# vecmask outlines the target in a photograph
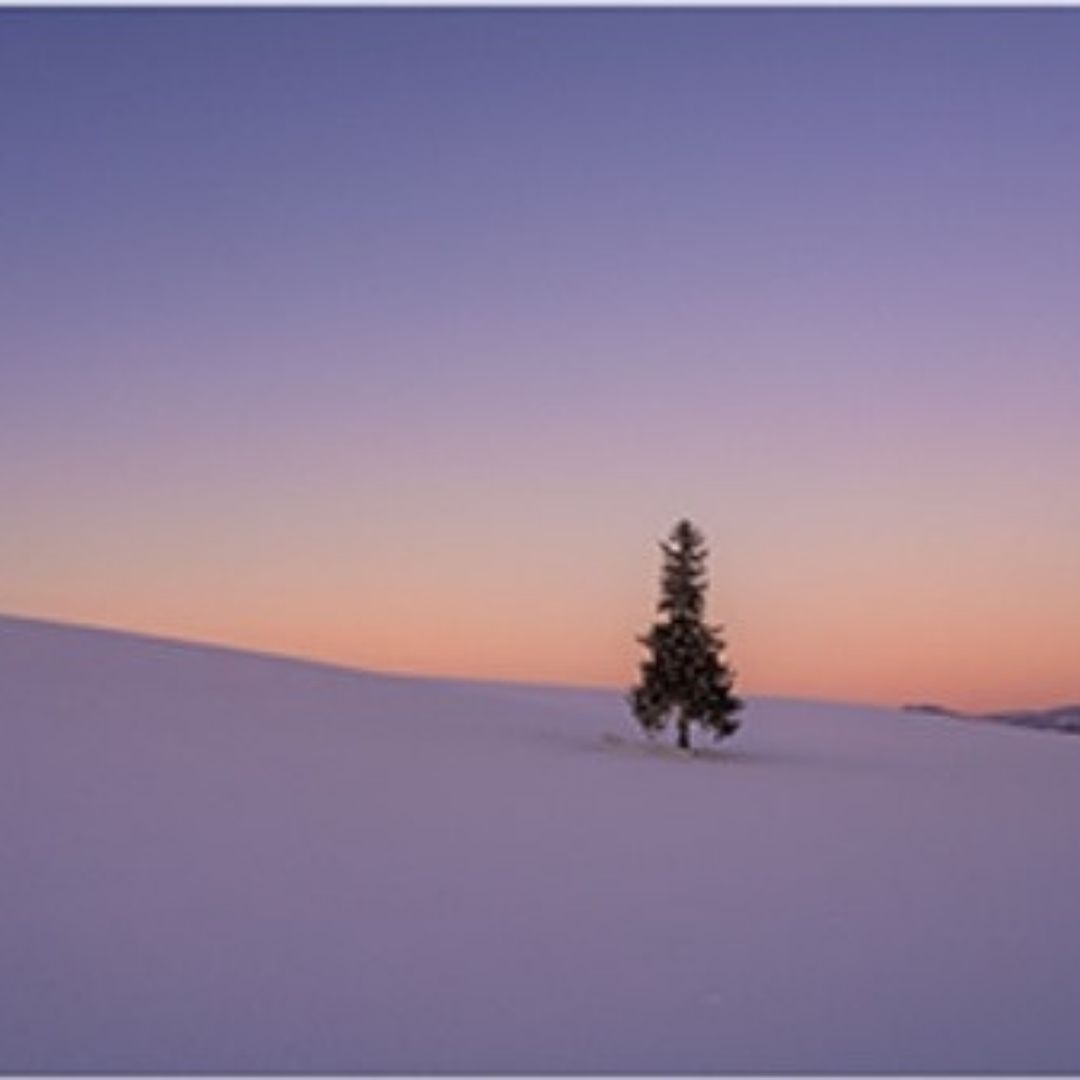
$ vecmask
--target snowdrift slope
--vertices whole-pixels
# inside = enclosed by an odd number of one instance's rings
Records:
[[[14,619],[0,619],[0,1072],[678,1072],[1079,1071],[1080,867],[1075,836],[1080,813],[1080,744],[1007,728],[980,728],[894,712],[788,701],[756,701],[724,754],[691,760],[639,750],[618,694],[401,679]]]

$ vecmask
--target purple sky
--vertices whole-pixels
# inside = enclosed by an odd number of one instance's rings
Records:
[[[686,513],[712,540],[713,617],[725,621],[744,689],[882,700],[935,697],[966,705],[1080,699],[1080,302],[1080,11],[512,10],[0,11],[0,16],[0,455],[0,609],[201,637],[402,670],[606,683],[633,677],[636,633],[650,619],[657,575],[655,540]]]

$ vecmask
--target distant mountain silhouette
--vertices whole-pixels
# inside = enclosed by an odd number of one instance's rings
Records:
[[[1046,709],[1009,710],[981,713],[965,712],[935,703],[915,703],[902,706],[907,711],[959,719],[988,721],[1041,730],[1048,730],[1080,735],[1080,703],[1067,704]]]

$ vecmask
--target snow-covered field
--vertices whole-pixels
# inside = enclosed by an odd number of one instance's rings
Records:
[[[740,733],[719,752],[691,759],[642,748],[617,693],[401,679],[13,619],[0,619],[0,1072],[699,1072],[1080,1072],[1080,740],[865,708],[779,700],[753,701]]]

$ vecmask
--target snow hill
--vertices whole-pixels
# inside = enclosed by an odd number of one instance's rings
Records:
[[[1080,740],[1055,740],[1000,725],[962,725],[900,712],[785,700],[754,700],[741,731],[721,752],[688,758],[643,746],[616,693],[385,677],[231,651],[14,619],[0,619],[0,1072],[215,1073],[1080,1072],[1080,857]]]

